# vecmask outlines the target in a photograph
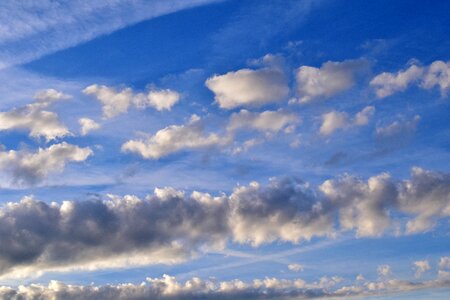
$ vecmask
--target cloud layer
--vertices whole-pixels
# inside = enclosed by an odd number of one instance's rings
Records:
[[[19,202],[7,204],[0,209],[0,273],[9,276],[29,273],[38,270],[91,269],[158,263],[174,263],[190,257],[199,251],[214,248],[222,248],[229,241],[257,246],[275,241],[296,243],[320,236],[331,236],[340,231],[355,231],[357,236],[379,236],[392,228],[392,212],[406,216],[394,222],[403,224],[406,235],[431,230],[439,219],[450,216],[450,175],[431,172],[416,168],[412,172],[412,179],[398,182],[385,174],[372,177],[366,182],[349,175],[326,181],[316,189],[296,179],[272,180],[266,188],[256,183],[238,187],[229,195],[212,196],[206,193],[194,192],[188,196],[172,188],[156,189],[154,194],[143,199],[130,195],[122,197],[112,196],[104,200],[96,199],[47,204],[28,197]]]

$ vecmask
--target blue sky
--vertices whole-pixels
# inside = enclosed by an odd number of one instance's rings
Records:
[[[7,1],[0,6],[0,89],[2,96],[0,103],[0,296],[5,297],[31,297],[32,293],[64,299],[117,299],[279,298],[306,299],[310,298],[447,299],[450,293],[450,244],[449,240],[450,192],[450,75],[449,4],[445,1],[270,1],[203,0],[66,2],[41,0],[30,3]]]

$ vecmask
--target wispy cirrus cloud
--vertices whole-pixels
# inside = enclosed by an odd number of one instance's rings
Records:
[[[20,2],[11,0],[3,1],[0,7],[0,68],[25,63],[46,55],[90,40],[100,36],[139,22],[192,7],[220,1],[221,0],[191,0],[187,1],[175,0],[130,1],[126,0],[90,1],[79,0],[75,1],[55,1],[45,0]]]

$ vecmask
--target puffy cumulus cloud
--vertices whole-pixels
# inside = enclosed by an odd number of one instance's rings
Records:
[[[29,135],[34,138],[44,137],[47,142],[54,139],[65,136],[70,134],[69,130],[60,121],[57,114],[46,110],[50,105],[56,101],[70,98],[71,97],[53,89],[49,89],[38,92],[34,97],[36,101],[27,105],[4,112],[0,112],[0,131],[11,130],[25,130],[29,131]]]
[[[184,299],[188,300],[199,299],[313,299],[319,298],[324,299],[328,298],[332,299],[350,297],[365,297],[395,294],[417,290],[423,290],[435,288],[449,288],[450,280],[439,278],[426,281],[410,281],[395,279],[380,281],[351,282],[346,285],[342,283],[342,279],[337,277],[322,277],[319,282],[308,283],[301,279],[284,279],[274,278],[256,279],[247,282],[237,279],[226,281],[220,281],[212,279],[203,279],[196,277],[191,278],[183,282],[178,281],[175,277],[164,274],[161,278],[148,278],[140,284],[125,283],[121,284],[97,286],[92,284],[84,286],[80,285],[70,285],[57,281],[50,281],[48,285],[39,284],[21,285],[17,287],[0,286],[0,297],[13,300],[26,299],[108,299],[159,299],[166,300]]]
[[[71,99],[71,96],[63,93],[54,89],[45,89],[47,90],[42,90],[38,92],[34,95],[34,99],[41,102],[52,102],[60,100],[64,100]]]
[[[228,125],[227,130],[232,132],[243,129],[252,129],[268,133],[275,133],[280,131],[284,129],[286,132],[292,131],[294,126],[300,121],[299,117],[294,114],[282,111],[264,111],[260,113],[252,112],[245,110],[241,110],[240,112],[232,114]]]
[[[25,185],[34,184],[44,179],[51,173],[64,171],[63,170],[65,166],[68,162],[80,162],[84,161],[93,154],[92,150],[89,147],[83,148],[63,142],[64,143],[54,144],[47,148],[40,148],[35,152],[30,152],[26,150],[18,150],[0,151],[0,171],[8,175],[12,180],[14,184]]]
[[[297,91],[300,103],[307,103],[317,100],[331,97],[352,87],[355,83],[355,74],[359,73],[367,68],[368,62],[364,60],[345,60],[347,61],[337,62],[329,61],[322,64],[320,68],[308,66],[302,66],[297,70],[296,75]]]
[[[99,124],[93,120],[88,118],[80,118],[78,121],[79,125],[81,126],[80,130],[80,134],[83,136],[87,135],[91,131],[99,129],[101,127],[100,124]]]
[[[448,269],[450,269],[450,257],[441,257],[439,263],[439,269],[443,270]]]
[[[32,275],[39,271],[53,270],[113,268],[155,263],[175,263],[190,256],[197,246],[205,244],[209,247],[220,246],[227,232],[227,202],[220,197],[213,198],[207,194],[195,193],[187,197],[172,189],[156,189],[155,194],[143,200],[134,196],[116,197],[112,196],[104,201],[97,200],[79,201],[65,201],[60,204],[54,203],[47,204],[27,197],[16,203],[8,203],[0,209],[0,274],[9,276]]]
[[[139,108],[153,107],[159,111],[165,110],[169,110],[179,101],[181,96],[178,92],[173,91],[169,89],[165,89],[163,90],[151,90],[146,94],[141,93],[135,96],[134,103]]]
[[[283,71],[277,67],[268,67],[255,70],[249,69],[243,69],[233,72],[229,72],[223,75],[215,75],[207,79],[205,83],[208,88],[215,94],[215,99],[221,108],[226,109],[230,109],[242,106],[261,106],[270,103],[277,102],[288,96],[289,92],[289,88]]]
[[[346,112],[333,111],[326,113],[322,115],[322,123],[319,131],[321,135],[330,135],[337,130],[342,129],[347,129],[356,126],[364,126],[368,124],[376,109],[372,106],[368,106],[356,114],[352,120]]]
[[[215,133],[206,133],[204,127],[202,120],[197,116],[193,115],[188,123],[184,125],[172,125],[162,129],[146,139],[131,140],[123,144],[121,149],[125,152],[129,152],[138,154],[144,158],[149,159],[157,159],[182,150],[215,147],[225,145],[230,142],[230,138],[220,136]]]
[[[430,89],[435,87],[439,87],[442,96],[446,96],[447,91],[450,87],[450,62],[446,62],[438,60],[425,67],[418,66],[413,64],[408,69],[399,71],[395,73],[384,72],[376,76],[371,80],[370,85],[373,87],[378,98],[384,98],[398,92],[404,91],[410,86],[414,84],[418,84],[418,86],[424,89]]]
[[[384,174],[372,177],[365,181],[348,175],[326,181],[316,189],[297,179],[272,180],[264,187],[256,183],[238,187],[230,194],[211,195],[194,191],[189,195],[169,187],[160,189],[143,199],[130,195],[122,197],[110,196],[102,200],[68,201],[50,204],[27,198],[15,203],[8,203],[0,208],[0,273],[5,277],[48,271],[126,267],[156,263],[176,263],[213,248],[222,248],[229,242],[258,246],[276,241],[296,243],[316,237],[333,236],[339,231],[355,231],[357,236],[379,236],[388,229],[391,223],[404,223],[425,216],[436,219],[448,216],[449,191],[448,176],[430,172],[424,175],[414,173],[412,179],[399,182]],[[323,279],[322,286],[330,286],[340,282],[338,278]],[[441,205],[442,210],[437,211],[435,202]],[[435,207],[430,212],[428,206]],[[446,271],[442,268],[442,277]],[[393,221],[394,216],[401,216]]]
[[[232,213],[230,219],[230,225],[234,240],[240,243],[250,243],[255,246],[276,240],[282,240],[297,243],[303,240],[308,240],[315,236],[325,236],[331,234],[333,227],[333,220],[324,208],[322,201],[318,200],[307,184],[294,180],[286,179],[279,181],[271,181],[268,187],[262,188],[258,183],[254,182],[247,186],[236,188],[230,198]]]
[[[341,177],[337,179],[325,181],[319,188],[333,204],[334,206],[338,208],[340,225],[345,230],[355,229],[358,236],[379,236],[388,228],[391,223],[391,219],[389,215],[389,209],[395,205],[397,198],[397,188],[388,173],[370,177],[366,183],[360,179],[347,175]]]
[[[296,263],[292,264],[290,264],[288,265],[288,269],[294,272],[298,272],[303,271],[304,267],[303,265]]]
[[[421,261],[417,261],[413,263],[415,270],[416,268],[415,276],[416,278],[420,278],[423,273],[431,269],[431,267],[428,261],[427,260],[423,260]]]
[[[423,73],[423,69],[415,65],[411,65],[407,70],[401,70],[394,74],[394,73],[383,72],[375,77],[370,81],[370,85],[375,89],[375,92],[378,98],[383,98],[391,95],[397,92],[406,90],[406,88],[421,77]]]
[[[397,120],[388,125],[384,127],[376,127],[376,137],[381,140],[396,140],[399,138],[405,138],[410,136],[415,133],[420,120],[421,119],[419,115],[415,115],[411,120]]]
[[[115,88],[102,85],[93,84],[87,87],[83,91],[84,94],[94,96],[102,105],[103,116],[108,119],[127,112],[130,106],[133,105],[140,109],[143,109],[148,107],[152,107],[159,111],[164,110],[168,110],[179,101],[180,95],[176,92],[168,89],[160,90],[152,88],[146,93],[136,93],[130,88],[124,88],[120,90],[116,90]]]
[[[405,212],[417,216],[406,224],[407,233],[415,233],[427,231],[434,227],[436,219],[450,216],[450,175],[441,173],[427,171],[417,167],[412,169],[412,178],[403,182],[400,187],[399,202],[400,209]]]
[[[447,91],[450,87],[450,61],[446,62],[442,61],[434,61],[428,68],[427,72],[426,72],[422,82],[422,87],[426,89],[430,89],[438,86],[443,97],[447,94]]]
[[[300,118],[293,114],[280,110],[276,111],[250,112],[246,110],[242,110],[237,113],[233,113],[227,123],[226,128],[222,133],[216,132],[208,132],[205,128],[206,122],[196,115],[191,116],[190,121],[183,125],[173,125],[166,127],[147,137],[128,141],[122,145],[122,151],[127,152],[136,153],[146,159],[158,159],[176,152],[209,148],[219,148],[223,150],[229,150],[232,145],[237,145],[232,151],[232,153],[238,153],[247,150],[255,145],[265,142],[269,138],[282,131],[286,133],[290,133],[295,130],[295,126],[300,122]],[[237,132],[248,130],[252,130],[264,133],[266,138],[259,137],[249,139],[243,142],[237,140]]]

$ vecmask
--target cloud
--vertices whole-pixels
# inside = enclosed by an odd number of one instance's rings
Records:
[[[252,129],[268,133],[274,133],[278,132],[283,129],[288,131],[292,129],[295,124],[299,122],[299,117],[294,114],[282,111],[264,111],[260,113],[249,112],[248,110],[242,110],[238,113],[234,113],[231,115],[227,130],[233,132],[239,130]]]
[[[91,131],[99,129],[101,126],[93,120],[88,118],[80,118],[78,121],[81,127],[80,132],[81,135],[84,136],[88,134]]]
[[[326,236],[331,234],[333,230],[333,222],[331,217],[324,208],[322,202],[315,197],[312,191],[308,189],[308,185],[296,180],[285,179],[280,181],[272,181],[267,188],[263,188],[255,182],[245,187],[236,188],[230,198],[231,205],[233,212],[231,216],[230,225],[234,240],[240,243],[250,243],[255,246],[276,240],[280,240],[297,243],[303,240],[309,240],[315,236]]]
[[[179,101],[180,96],[177,92],[167,89],[163,90],[151,89],[146,93],[139,93],[135,94],[131,88],[123,88],[122,90],[118,91],[114,88],[103,85],[94,84],[85,88],[83,91],[86,95],[93,95],[102,105],[102,109],[104,118],[109,119],[115,117],[120,114],[126,113],[131,105],[133,105],[140,109],[144,109],[148,107],[152,107],[159,111],[164,110],[168,110]]]
[[[380,236],[391,225],[391,219],[389,215],[389,209],[395,206],[397,198],[397,188],[391,178],[388,174],[381,174],[370,178],[365,182],[357,178],[347,175],[345,175],[339,178],[325,181],[320,187],[321,190],[339,212],[339,221],[343,230],[356,230],[357,236],[361,237],[368,236]]]
[[[438,86],[443,97],[447,95],[447,91],[450,87],[450,62],[446,62],[437,60],[425,67],[418,66],[413,64],[408,69],[399,71],[395,73],[384,72],[376,76],[371,80],[370,85],[373,87],[378,98],[385,98],[397,92],[404,91],[413,84],[418,84],[418,86],[424,89],[430,89]]]
[[[223,75],[215,75],[207,79],[205,83],[208,88],[215,94],[215,99],[221,108],[226,109],[231,109],[243,106],[261,106],[267,104],[281,101],[288,96],[289,90],[285,76],[281,69],[274,67],[268,67],[256,70],[248,69],[243,69],[236,71],[227,73]]]
[[[397,139],[404,139],[409,137],[414,134],[417,128],[418,124],[421,118],[418,114],[411,120],[399,120],[395,121],[388,125],[384,127],[376,127],[376,137],[381,140],[390,141],[400,141]]]
[[[439,263],[439,269],[443,270],[448,269],[450,269],[450,257],[441,257]]]
[[[222,134],[216,133],[206,133],[204,121],[194,114],[188,123],[183,125],[172,125],[162,129],[145,139],[130,140],[122,145],[122,151],[127,152],[136,153],[146,159],[158,159],[176,152],[209,148],[216,148],[225,149],[229,147],[235,139],[237,132],[247,130],[254,130],[264,133],[266,137],[270,137],[282,130],[287,133],[291,132],[295,129],[295,125],[301,120],[295,115],[281,110],[275,111],[264,111],[260,113],[252,112],[245,110],[241,110],[240,112],[232,114],[226,126],[226,130]],[[251,138],[234,148],[233,153],[238,153],[247,150],[253,146],[264,142],[265,138]]]
[[[148,137],[147,139],[131,140],[123,144],[121,149],[125,152],[129,152],[138,154],[144,158],[149,159],[157,159],[182,150],[191,149],[207,148],[220,146],[229,143],[229,139],[225,137],[222,137],[217,134],[213,133],[208,134],[204,132],[204,126],[202,121],[198,116],[193,115],[188,123],[184,125],[172,125],[160,130],[153,135]]]
[[[70,134],[69,130],[60,122],[57,114],[46,110],[53,102],[70,98],[71,97],[53,89],[49,89],[37,93],[35,96],[36,101],[30,104],[4,112],[0,112],[0,131],[11,130],[25,130],[29,131],[29,135],[34,138],[44,137],[48,141],[61,137],[63,137]]]
[[[364,60],[347,60],[342,62],[334,62],[330,61],[323,63],[321,67],[319,68],[308,66],[303,66],[298,69],[296,75],[297,91],[300,103],[306,103],[322,99],[329,98],[350,88],[355,84],[355,75],[367,68],[368,63]]]
[[[399,206],[402,211],[417,216],[413,219],[408,221],[406,225],[406,229],[409,234],[424,232],[432,229],[435,225],[435,221],[440,217],[446,217],[450,216],[450,176],[447,174],[432,172],[416,167],[412,169],[412,178],[403,182],[400,187],[399,200]]]
[[[294,263],[295,264],[290,264],[288,265],[288,269],[294,272],[296,272],[303,271],[304,267],[304,266],[300,264]]]
[[[377,268],[377,273],[378,271],[379,276],[384,277],[390,276],[391,274],[391,267],[388,265],[382,265]]]
[[[48,285],[37,284],[23,285],[16,287],[0,286],[0,297],[8,299],[48,298],[55,299],[137,299],[159,299],[166,300],[184,299],[188,300],[199,299],[315,299],[334,299],[339,298],[396,295],[400,293],[437,288],[449,288],[450,280],[437,278],[432,280],[417,282],[395,279],[372,282],[368,281],[358,282],[351,282],[347,285],[340,284],[341,279],[335,276],[331,278],[322,277],[319,282],[313,282],[309,283],[299,278],[291,279],[270,278],[258,279],[251,281],[244,281],[237,279],[226,281],[220,281],[213,279],[205,280],[197,277],[193,277],[183,282],[178,281],[175,277],[164,274],[161,278],[148,278],[140,284],[125,283],[113,285],[71,285],[56,281],[50,281]]]
[[[11,179],[13,183],[20,185],[28,185],[37,183],[43,180],[51,173],[58,172],[62,172],[65,166],[69,162],[80,162],[84,161],[93,154],[92,150],[89,147],[83,148],[63,142],[59,144],[54,144],[47,148],[40,148],[34,153],[26,150],[14,151],[16,150],[0,151],[0,171],[8,175]]]
[[[414,266],[416,269],[415,276],[416,278],[420,278],[422,274],[423,273],[431,269],[431,267],[428,261],[426,260],[421,260],[423,261],[418,261],[414,262]]]
[[[333,111],[326,113],[322,115],[322,124],[320,128],[320,134],[325,135],[330,135],[337,130],[342,129],[347,129],[356,126],[363,126],[368,124],[370,119],[375,112],[375,108],[372,106],[368,106],[356,114],[352,121],[350,119],[347,113],[343,112]]]
[[[41,272],[128,267],[158,263],[177,263],[213,249],[222,249],[227,243],[248,244],[256,247],[277,241],[297,243],[317,237],[332,237],[341,231],[355,231],[357,237],[380,236],[389,229],[393,223],[403,225],[424,217],[436,219],[450,216],[449,202],[449,176],[428,171],[424,174],[414,170],[410,180],[397,181],[385,174],[374,176],[365,181],[348,175],[328,180],[316,188],[295,178],[272,179],[266,187],[254,182],[246,186],[238,186],[229,195],[221,193],[217,196],[195,191],[188,195],[169,187],[159,189],[143,199],[129,194],[122,197],[110,195],[102,200],[96,199],[47,203],[26,197],[19,202],[10,202],[0,208],[0,274],[4,277],[24,276]]]
[[[125,0],[104,1],[87,3],[81,0],[77,0],[68,2],[40,0],[28,2],[7,1],[0,7],[0,69],[13,65],[25,63],[66,48],[72,47],[80,43],[88,41],[100,36],[142,21],[181,10],[219,1],[211,0],[191,0],[187,1],[173,0],[156,0],[151,2],[140,0],[130,2]]]
[[[383,98],[391,95],[397,92],[406,90],[408,86],[416,81],[421,77],[423,73],[423,69],[415,65],[411,65],[407,70],[403,70],[399,71],[395,74],[386,72],[384,72],[378,75],[371,80],[370,84],[375,90],[375,92],[378,98]]]

